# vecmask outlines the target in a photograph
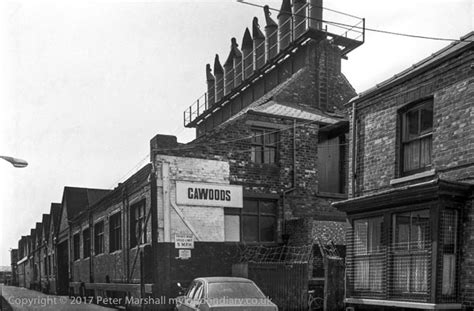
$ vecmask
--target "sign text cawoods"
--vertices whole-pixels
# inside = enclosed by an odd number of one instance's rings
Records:
[[[242,208],[243,204],[243,199],[242,186],[232,185],[223,185],[200,183],[180,182],[176,182],[176,200],[177,204],[186,205],[208,206],[231,207]]]

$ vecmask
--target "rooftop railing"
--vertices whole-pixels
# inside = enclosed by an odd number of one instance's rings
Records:
[[[279,38],[270,46],[266,48],[267,40],[263,40],[259,45],[255,46],[251,53],[242,58],[232,70],[233,79],[224,79],[225,73],[222,78],[215,80],[215,86],[222,85],[225,87],[215,87],[214,92],[214,96],[208,96],[207,92],[202,95],[190,106],[184,112],[184,126],[189,127],[195,126],[195,121],[210,109],[216,109],[229,98],[234,94],[232,93],[244,85],[246,80],[252,80],[261,73],[261,69],[271,65],[281,54],[296,42],[310,37],[310,31],[314,31],[318,32],[333,43],[341,47],[341,55],[345,55],[362,44],[365,38],[365,20],[361,18],[345,13],[333,10],[323,8],[325,10],[325,20],[321,20],[311,17],[311,5],[307,3],[289,17],[287,21],[280,25],[277,30],[270,35]],[[236,67],[242,69],[240,70],[235,70]],[[211,99],[214,103],[210,105]],[[280,30],[280,36],[277,35]]]

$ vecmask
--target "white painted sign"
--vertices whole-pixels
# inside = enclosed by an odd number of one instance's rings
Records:
[[[179,234],[175,235],[175,248],[178,249],[193,249],[194,247],[194,240],[192,235],[177,235]]]
[[[201,183],[182,182],[176,181],[176,198],[177,204],[184,205],[209,206],[243,208],[243,195],[242,186],[234,185],[224,185]]]
[[[191,250],[187,249],[181,249],[179,250],[179,254],[178,258],[181,259],[190,259],[191,257]]]

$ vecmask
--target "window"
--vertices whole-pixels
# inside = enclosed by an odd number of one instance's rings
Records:
[[[375,217],[373,218],[363,219],[354,221],[354,240],[353,244],[354,252],[354,289],[360,291],[381,291],[384,265],[383,263],[382,234],[383,217]]]
[[[83,258],[87,258],[90,257],[91,249],[91,242],[90,229],[88,228],[83,230]]]
[[[109,222],[109,251],[112,252],[121,249],[121,213],[119,212],[109,217]]]
[[[80,257],[80,234],[78,233],[73,236],[73,258],[74,260],[78,260]]]
[[[94,248],[95,256],[104,252],[104,223],[105,222],[101,221],[94,225]]]
[[[252,129],[252,135],[251,160],[256,163],[265,163],[269,164],[276,163],[277,145],[277,138],[278,136],[276,130],[266,129]]]
[[[242,209],[232,208],[227,208],[225,211],[225,225],[226,241],[260,242],[271,242],[275,241],[276,221],[277,201],[273,200],[244,199],[244,205]]]
[[[133,205],[130,210],[131,215],[130,230],[130,247],[134,247],[140,244],[146,243],[145,220],[145,200]]]
[[[433,100],[427,100],[403,112],[401,116],[401,127],[402,131],[401,136],[401,171],[402,175],[406,175],[423,171],[431,166],[432,141],[433,119]]]
[[[423,210],[393,214],[393,230],[392,245],[393,267],[393,290],[395,294],[427,294],[428,288],[428,271],[430,262],[431,244],[429,210]]]
[[[344,193],[345,189],[344,163],[345,155],[345,135],[336,136],[325,133],[320,133],[318,141],[318,192],[335,193]]]
[[[456,294],[455,287],[456,289],[456,255],[458,251],[457,239],[458,225],[457,227],[458,219],[458,214],[456,210],[450,209],[443,210],[441,234],[440,239],[442,243],[441,251],[442,253],[442,295],[447,296],[452,296]]]

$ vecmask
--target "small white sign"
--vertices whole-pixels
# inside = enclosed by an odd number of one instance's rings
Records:
[[[178,258],[181,259],[190,259],[191,257],[191,250],[187,249],[181,249],[179,250],[179,254]]]
[[[181,182],[177,181],[176,184],[176,200],[177,204],[184,205],[209,206],[243,208],[243,193],[242,186],[236,185],[211,184],[203,183]]]
[[[175,248],[178,249],[194,249],[194,240],[192,235],[175,235]]]

